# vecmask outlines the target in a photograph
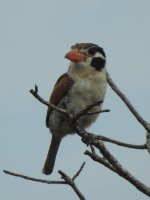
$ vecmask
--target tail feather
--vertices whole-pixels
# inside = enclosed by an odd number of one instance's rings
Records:
[[[51,144],[50,145],[46,160],[42,171],[43,171],[43,173],[47,175],[52,173],[54,166],[56,158],[56,157],[59,147],[61,140],[61,138],[57,139],[52,136]]]

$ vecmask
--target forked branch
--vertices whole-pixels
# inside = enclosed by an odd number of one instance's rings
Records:
[[[65,172],[61,171],[58,171],[58,172],[61,176],[62,179],[64,179],[64,181],[57,180],[59,181],[51,180],[53,181],[47,180],[39,179],[28,176],[21,174],[16,173],[5,170],[3,172],[9,175],[10,175],[22,178],[24,179],[33,181],[41,183],[52,184],[63,184],[70,185],[73,189],[79,198],[81,200],[85,200],[85,198],[75,183],[75,179],[79,176],[84,167],[85,163],[86,162],[84,162],[79,169],[72,178],[68,176]]]

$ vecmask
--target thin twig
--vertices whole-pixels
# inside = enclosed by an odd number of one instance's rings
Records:
[[[95,137],[100,140],[101,140],[115,144],[119,146],[130,148],[135,149],[144,149],[142,150],[147,149],[146,144],[140,145],[131,144],[122,142],[117,140],[112,139],[101,135],[96,135]]]
[[[3,170],[4,173],[14,176],[19,177],[24,179],[33,181],[42,183],[51,184],[66,184],[66,182],[64,181],[53,181],[47,180],[39,179],[24,175],[12,172],[5,170]]]
[[[91,152],[87,150],[84,152],[84,154],[89,156],[95,161],[100,163],[101,164],[102,164],[109,169],[116,173],[116,171],[114,167],[108,162],[109,161],[104,158],[106,157],[101,157],[96,154],[95,148],[91,145],[90,144],[91,151],[93,152]]]
[[[73,181],[79,176],[85,165],[85,163],[84,161],[80,168],[72,178]]]
[[[107,75],[107,81],[112,89],[113,90],[117,93],[117,94],[122,100],[124,102],[128,108],[132,113],[138,121],[138,123],[139,121],[141,125],[142,124],[145,129],[149,132],[150,132],[150,126],[149,128],[148,124],[143,118],[137,111],[133,106],[126,96],[123,94],[113,81],[110,76],[108,72]]]
[[[55,110],[61,113],[66,115],[71,118],[71,114],[67,112],[67,111],[56,106],[46,101],[40,96],[38,94],[38,87],[39,86],[35,85],[35,89],[31,89],[30,92],[33,96],[43,104],[54,109]]]
[[[129,148],[143,150],[147,149],[147,148],[146,144],[138,145],[126,143],[116,140],[100,135],[95,135],[97,134],[90,133],[80,128],[77,123],[74,123],[73,126],[74,130],[83,138],[89,137],[87,138],[89,139],[90,137],[91,142],[93,140],[101,140],[103,141],[112,143],[117,145],[120,146]]]
[[[89,115],[93,115],[107,112],[111,112],[110,111],[109,109],[103,109],[105,110],[101,110],[96,112],[88,112],[84,114],[84,116]]]
[[[98,102],[94,102],[93,104],[86,106],[86,108],[82,110],[78,113],[76,115],[73,119],[73,121],[77,121],[78,120],[83,116],[85,116],[88,112],[89,111],[93,108],[97,106],[101,106],[99,105],[103,103],[103,101],[96,101]]]
[[[84,154],[89,156],[95,161],[103,165],[108,168],[112,171],[116,173],[116,170],[115,169],[106,159],[99,156],[95,153],[91,152],[87,150],[84,152]]]

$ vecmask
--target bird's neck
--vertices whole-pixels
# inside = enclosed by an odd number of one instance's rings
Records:
[[[95,76],[97,73],[97,71],[88,64],[82,63],[71,63],[68,70],[68,74],[72,79],[89,78]]]

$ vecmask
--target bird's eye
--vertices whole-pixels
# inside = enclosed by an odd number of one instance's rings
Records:
[[[88,50],[88,54],[92,56],[96,53],[96,49],[97,48],[93,47]]]

